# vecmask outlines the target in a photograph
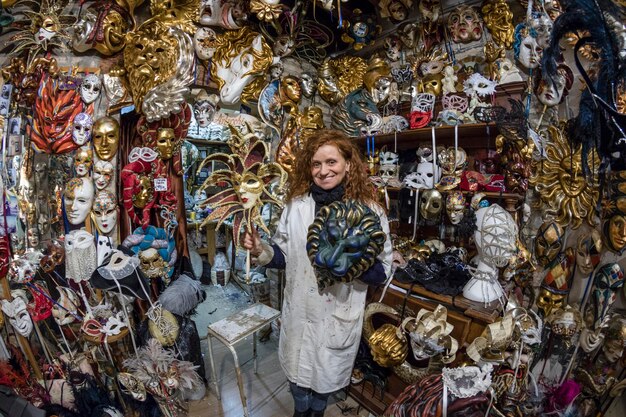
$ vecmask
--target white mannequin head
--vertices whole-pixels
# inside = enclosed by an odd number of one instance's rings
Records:
[[[67,183],[64,195],[65,208],[68,220],[70,224],[77,225],[84,223],[91,210],[94,199],[94,188],[90,177],[82,177],[80,178],[73,178]]]
[[[518,232],[516,223],[510,214],[497,204],[493,204],[488,207],[481,208],[476,211],[476,222],[477,228],[474,234],[474,238],[479,258],[487,264],[496,267],[504,267],[516,252],[516,244]]]

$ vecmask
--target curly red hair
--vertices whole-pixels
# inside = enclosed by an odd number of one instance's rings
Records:
[[[295,157],[295,164],[286,198],[288,202],[295,198],[309,193],[310,185],[314,182],[311,170],[311,163],[314,155],[321,146],[328,145],[335,146],[343,157],[350,163],[350,169],[346,174],[344,181],[345,193],[345,198],[356,200],[369,205],[374,204],[379,205],[374,188],[368,178],[366,165],[361,158],[359,149],[343,132],[336,130],[325,129],[317,131],[311,135],[297,153]]]

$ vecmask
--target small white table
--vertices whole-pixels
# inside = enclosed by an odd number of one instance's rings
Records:
[[[240,367],[238,357],[234,345],[252,334],[253,338],[254,373],[257,374],[257,351],[256,344],[257,332],[280,317],[281,312],[263,304],[257,303],[242,311],[229,316],[208,326],[208,347],[213,381],[215,385],[216,393],[219,400],[221,398],[212,348],[212,338],[215,338],[224,344],[231,351],[234,360],[236,375],[245,417],[249,416]]]

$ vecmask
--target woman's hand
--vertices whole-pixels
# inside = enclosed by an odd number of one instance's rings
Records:
[[[262,250],[261,240],[257,230],[253,228],[251,233],[246,231],[244,234],[242,245],[245,249],[249,250],[252,256],[257,257],[261,254]]]

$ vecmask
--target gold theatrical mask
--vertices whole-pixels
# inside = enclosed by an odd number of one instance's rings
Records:
[[[541,266],[546,267],[554,261],[563,248],[564,229],[556,222],[551,220],[548,220],[541,225],[537,232],[535,240],[535,256],[538,262]]]
[[[276,161],[290,174],[295,162],[295,155],[298,149],[304,145],[310,136],[316,131],[324,128],[323,113],[321,108],[314,106],[305,107],[304,112],[295,114],[287,123],[284,134],[276,152]]]
[[[536,302],[538,309],[544,313],[544,317],[548,317],[555,310],[563,308],[565,302],[566,294],[559,294],[551,291],[545,287],[541,287],[539,295]]]
[[[76,152],[74,156],[74,167],[77,177],[83,177],[88,175],[92,168],[93,164],[93,153],[91,149],[87,148],[79,148]]]
[[[100,53],[106,56],[114,55],[122,50],[126,41],[126,34],[130,28],[129,21],[130,16],[127,11],[120,7],[112,4],[112,0],[109,0],[109,5],[93,5],[81,14],[79,19],[73,27],[74,31],[72,39],[72,48],[79,52],[84,52],[92,48],[96,49]]]
[[[322,99],[331,104],[337,104],[343,96],[339,89],[336,75],[331,65],[329,60],[325,60],[318,70],[318,91]]]
[[[378,364],[385,367],[392,367],[402,364],[405,360],[408,354],[408,343],[406,338],[396,326],[386,323],[374,331],[371,335],[368,341],[374,361]]]
[[[156,143],[156,149],[160,156],[162,160],[166,161],[172,158],[175,149],[177,145],[177,141],[175,136],[174,129],[170,128],[159,128],[158,131]]]
[[[349,93],[361,87],[363,83],[363,78],[367,70],[367,63],[363,58],[352,56],[345,56],[337,58],[323,61],[318,71],[318,91],[321,97],[330,104],[336,104]]]
[[[382,59],[374,56],[368,63],[367,70],[363,77],[363,84],[376,104],[385,102],[389,96],[391,81],[391,74],[389,65]]]
[[[297,105],[300,101],[302,97],[302,89],[299,81],[297,77],[289,75],[284,77],[280,81],[280,93],[281,105],[289,112],[291,112],[294,107],[297,112]]]
[[[615,213],[606,221],[604,226],[606,239],[607,239],[609,249],[615,252],[621,253],[626,246],[626,215],[619,213]]]
[[[168,266],[157,250],[153,248],[149,248],[140,252],[138,256],[140,260],[140,267],[143,273],[149,278],[154,279],[158,278],[162,278],[166,276],[168,272]]]
[[[126,46],[124,50],[124,64],[136,111],[141,111],[144,98],[149,91],[171,79],[176,71],[179,54],[178,42],[165,25],[159,22],[148,21],[135,31],[128,34],[126,38]]]
[[[240,203],[244,209],[251,209],[255,207],[264,190],[265,184],[258,176],[253,173],[248,171],[241,176],[234,176],[234,189],[236,194],[239,198]]]
[[[597,170],[601,163],[596,152],[591,152],[588,164],[593,170],[589,178],[585,177],[582,170],[581,155],[581,146],[572,149],[564,131],[554,126],[548,126],[549,143],[546,148],[546,157],[537,167],[529,182],[535,189],[540,198],[536,204],[536,208],[542,208],[546,211],[556,213],[556,221],[561,225],[570,225],[576,230],[585,220],[589,225],[594,226],[596,214],[595,209],[599,196],[598,177]]]
[[[492,37],[493,41],[500,46],[504,46],[506,49],[510,49],[513,44],[514,36],[513,15],[506,1],[507,0],[487,0],[483,3],[482,10],[483,20]]]
[[[152,179],[148,176],[139,176],[139,187],[140,191],[132,196],[133,205],[138,208],[141,209],[145,208],[153,199],[154,191],[152,183]]]
[[[436,98],[441,94],[444,75],[441,72],[436,74],[430,74],[426,76],[419,81],[418,88],[419,93],[428,93],[433,94]]]
[[[154,19],[167,26],[178,26],[185,32],[192,36],[195,32],[196,28],[193,22],[198,21],[199,17],[200,4],[201,0],[151,0],[150,11]]]
[[[115,119],[108,117],[104,117],[95,121],[92,130],[95,152],[99,159],[109,161],[115,157],[119,146],[119,123]]]

